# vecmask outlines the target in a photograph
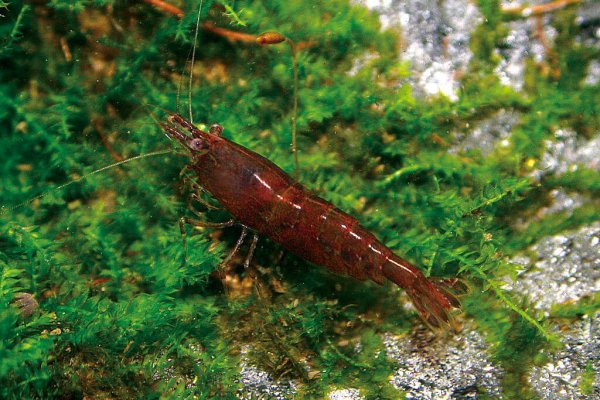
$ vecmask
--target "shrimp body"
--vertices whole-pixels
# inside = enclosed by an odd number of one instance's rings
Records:
[[[170,125],[162,125],[168,136],[177,140],[190,150],[192,161],[190,167],[194,172],[198,184],[209,192],[234,216],[237,221],[274,241],[293,253],[315,264],[324,266],[336,273],[348,275],[361,281],[368,279],[382,285],[386,278],[404,289],[425,321],[431,325],[438,326],[449,321],[448,311],[459,305],[455,298],[444,288],[429,280],[415,267],[395,254],[372,234],[360,225],[357,220],[309,191],[273,163],[256,153],[221,136],[219,126],[213,126],[210,133],[199,130],[176,113],[169,118]],[[183,127],[191,133],[191,138],[178,127]]]

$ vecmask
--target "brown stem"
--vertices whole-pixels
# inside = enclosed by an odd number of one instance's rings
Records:
[[[124,160],[125,159],[121,156],[113,149],[104,133],[103,127],[102,126],[102,122],[97,119],[96,118],[93,122],[95,128],[102,142],[112,157],[115,161],[119,162]]]
[[[175,15],[176,17],[181,19],[184,15],[184,11],[181,9],[165,1],[161,0],[143,0],[143,1],[156,7],[168,13]]]
[[[207,21],[202,24],[203,29],[233,41],[238,41],[248,43],[256,43],[257,35],[249,34],[235,31],[215,26],[214,22]],[[146,3],[154,6],[170,14],[174,15],[178,18],[182,18],[185,14],[183,10],[163,0],[142,0]],[[316,41],[311,40],[309,41],[300,42],[295,45],[295,49],[298,51],[318,45]]]
[[[257,35],[239,32],[216,26],[213,22],[207,21],[202,24],[202,28],[207,31],[226,38],[232,41],[236,41],[255,44],[258,37]],[[179,8],[161,0],[142,0],[145,2],[163,10],[180,18],[184,16],[184,11]],[[311,40],[309,41],[300,42],[295,45],[295,50],[299,51],[308,48],[318,45],[316,41]]]
[[[535,18],[535,29],[534,36],[539,40],[543,47],[549,64],[549,71],[552,77],[556,78],[560,77],[560,70],[558,66],[558,58],[556,53],[548,41],[544,31],[543,19],[539,14]]]
[[[250,34],[238,32],[223,28],[215,26],[213,22],[207,21],[202,24],[203,29],[215,34],[226,38],[233,41],[239,41],[247,43],[256,43],[257,35]]]
[[[551,2],[543,4],[532,6],[528,6],[506,7],[501,10],[505,13],[513,14],[525,17],[533,16],[551,12],[568,6],[573,4],[577,4],[581,3],[581,0],[556,0]]]
[[[203,29],[215,34],[226,38],[233,41],[237,41],[247,43],[258,44],[260,45],[265,44],[257,41],[262,35],[257,35],[244,33],[235,31],[220,27],[215,26],[214,22],[207,21],[202,24]],[[319,43],[313,40],[306,41],[300,42],[294,44],[294,52],[302,50],[316,46]],[[284,37],[282,41],[286,41],[288,39]]]

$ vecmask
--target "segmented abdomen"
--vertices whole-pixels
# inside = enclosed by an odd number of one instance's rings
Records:
[[[358,221],[326,201],[309,193],[301,185],[295,184],[277,194],[270,214],[265,221],[266,235],[294,253],[316,264],[325,266],[336,273],[346,274],[360,280],[370,279],[382,285],[384,278],[381,268],[393,254],[388,248],[381,243],[370,233],[359,225]]]

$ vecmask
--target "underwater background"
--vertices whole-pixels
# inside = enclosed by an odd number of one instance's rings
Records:
[[[0,2],[0,398],[380,399],[600,399],[600,3],[592,0],[516,1],[477,0],[251,1],[17,0]],[[295,167],[291,150],[294,82],[293,53],[298,65],[298,138],[300,183],[350,214],[399,255],[415,264],[428,276],[457,278],[469,288],[455,317],[458,332],[428,330],[400,288],[345,278],[302,260],[261,237],[250,269],[242,266],[248,245],[225,267],[219,267],[239,236],[239,229],[187,229],[186,262],[178,220],[191,213],[190,188],[179,175],[187,162],[158,125],[169,112],[193,113],[195,123],[221,123],[228,138],[263,155],[292,175]],[[256,36],[269,31],[282,33],[292,42],[258,46]],[[202,217],[215,222],[228,219],[227,211],[209,210]],[[142,154],[150,155],[101,171],[97,170]]]

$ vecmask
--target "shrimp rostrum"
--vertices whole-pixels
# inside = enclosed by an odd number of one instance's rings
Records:
[[[395,254],[372,234],[360,225],[356,219],[340,210],[330,203],[312,194],[280,168],[262,156],[223,137],[221,127],[215,123],[208,132],[202,131],[178,114],[172,114],[162,127],[168,137],[177,141],[190,153],[191,162],[187,169],[193,171],[197,183],[214,197],[239,223],[279,244],[291,252],[315,264],[324,266],[335,273],[348,275],[361,281],[369,279],[381,285],[387,279],[404,289],[422,318],[429,326],[438,327],[449,324],[451,310],[460,306],[447,285],[430,280],[418,269]]]

